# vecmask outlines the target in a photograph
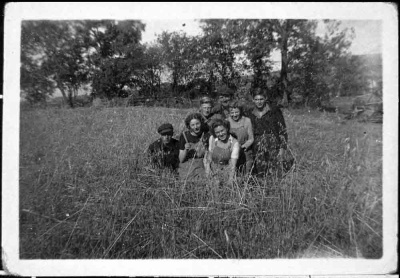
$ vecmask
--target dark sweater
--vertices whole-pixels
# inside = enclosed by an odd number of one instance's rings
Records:
[[[171,138],[170,144],[164,145],[162,142],[161,138],[151,144],[148,149],[149,154],[151,158],[151,161],[153,165],[159,168],[170,168],[174,170],[178,168],[179,162],[179,141],[173,138]]]
[[[281,148],[286,149],[286,145],[288,138],[285,121],[281,110],[276,106],[270,104],[270,110],[263,115],[259,118],[255,113],[255,110],[248,114],[252,124],[255,140],[255,141],[259,140],[263,135],[266,135],[270,144],[269,148]]]

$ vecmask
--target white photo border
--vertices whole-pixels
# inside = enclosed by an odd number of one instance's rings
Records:
[[[175,2],[147,3],[31,3],[8,3],[5,9],[4,42],[3,126],[2,219],[2,253],[3,264],[7,273],[25,276],[185,276],[291,275],[349,275],[388,274],[396,269],[397,264],[398,178],[398,20],[395,6],[387,3],[335,3],[301,3],[231,2],[179,3]],[[22,20],[37,19],[59,20],[64,19],[136,19],[157,20],[178,18],[187,19],[210,18],[288,18],[358,20],[381,20],[383,24],[382,41],[384,106],[383,141],[383,222],[384,226],[383,255],[382,259],[340,259],[240,260],[176,260],[172,259],[138,260],[20,260],[19,255],[19,131],[20,96],[19,80],[20,74],[20,29]]]

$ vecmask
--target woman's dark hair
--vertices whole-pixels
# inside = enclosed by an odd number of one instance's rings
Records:
[[[231,109],[235,108],[239,109],[241,115],[243,115],[243,106],[238,100],[234,100],[230,102],[229,105],[229,109]]]
[[[218,126],[222,126],[226,128],[227,130],[228,135],[230,132],[230,125],[229,121],[218,119],[212,124],[211,133],[215,139],[217,137],[215,133],[215,128],[220,127]]]
[[[204,128],[204,123],[205,125],[203,118],[200,113],[192,113],[188,115],[185,120],[185,127],[186,125],[187,129],[190,129],[190,124],[191,120],[195,119],[199,120],[201,125],[202,129]]]

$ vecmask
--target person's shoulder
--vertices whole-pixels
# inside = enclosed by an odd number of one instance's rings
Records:
[[[250,122],[250,117],[248,116],[242,116],[244,122],[246,123]]]
[[[248,113],[244,116],[246,117],[251,120],[251,119],[255,117],[254,110],[255,109],[252,109],[248,111]]]
[[[276,117],[281,118],[283,118],[283,112],[281,106],[277,105],[272,105],[271,110],[272,114]]]
[[[156,140],[149,145],[149,150],[153,150],[160,146],[161,142],[161,139],[158,139]]]
[[[281,108],[283,107],[273,102],[268,104],[270,108],[271,111],[276,112],[282,112]]]
[[[190,132],[185,130],[181,132],[179,136],[179,138],[181,138],[185,136],[189,136],[187,135],[191,133]]]
[[[230,139],[233,145],[234,144],[239,144],[239,142],[235,137],[231,135],[230,138]]]
[[[242,116],[243,125],[246,127],[252,124],[250,117],[244,116]]]
[[[212,107],[211,112],[212,113],[220,113],[222,109],[222,105],[219,103],[217,103]]]
[[[182,131],[179,136],[178,142],[179,140],[179,142],[183,141],[187,141],[186,140],[188,137],[189,136],[185,133],[188,131]]]

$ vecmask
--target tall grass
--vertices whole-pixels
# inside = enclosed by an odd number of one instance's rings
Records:
[[[293,258],[322,256],[379,258],[382,254],[382,126],[352,122],[344,123],[335,115],[297,110],[285,111],[291,149],[296,159],[296,168],[282,178],[272,176],[262,179],[241,176],[230,186],[215,187],[208,183],[186,183],[184,187],[171,173],[149,171],[144,149],[158,137],[156,129],[161,122],[171,122],[176,130],[176,138],[183,128],[182,121],[189,110],[159,108],[127,107],[126,108],[29,110],[21,112],[20,163],[20,254],[21,258],[214,258]]]

